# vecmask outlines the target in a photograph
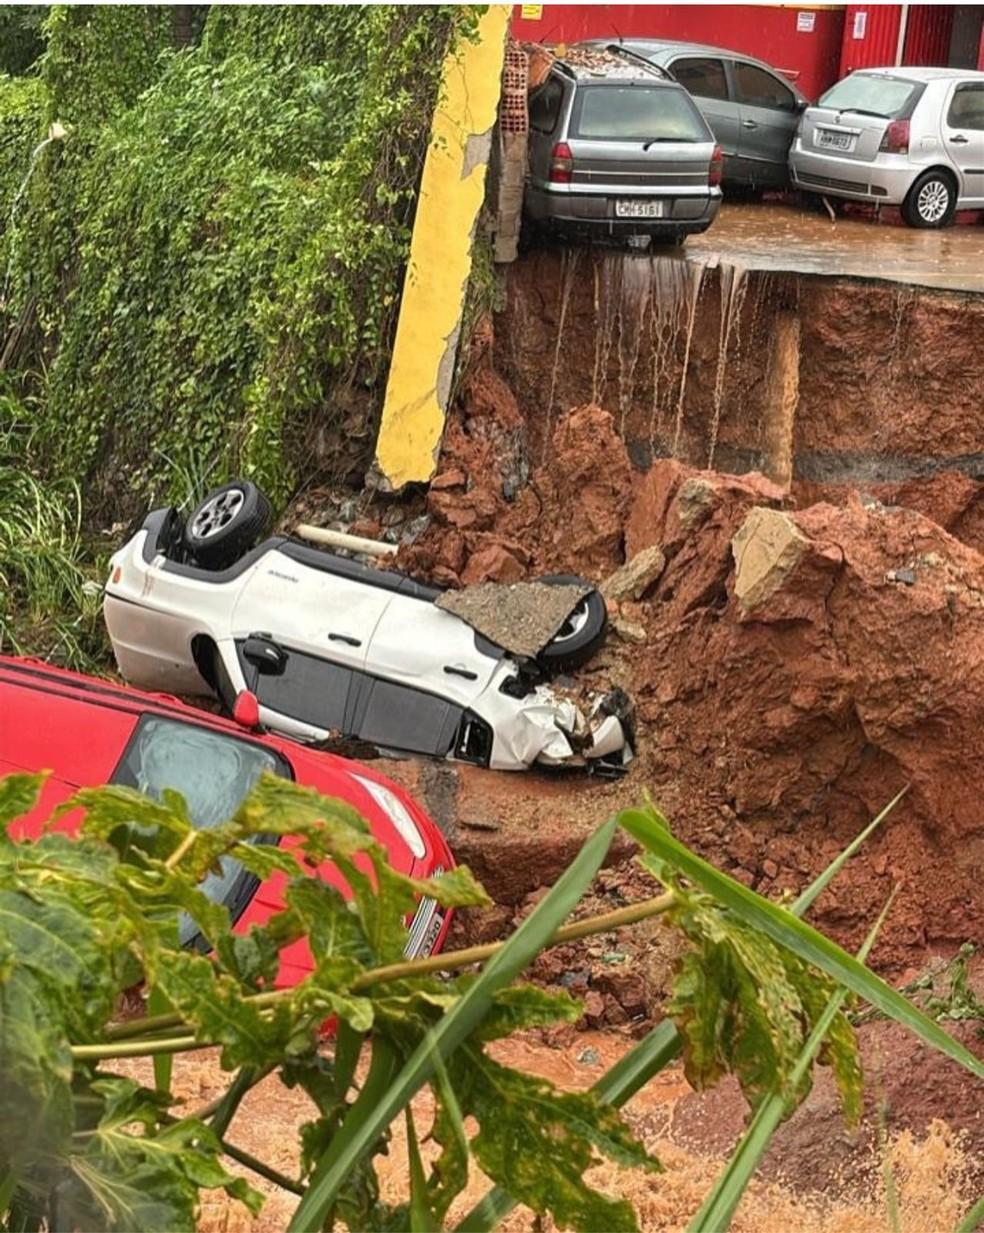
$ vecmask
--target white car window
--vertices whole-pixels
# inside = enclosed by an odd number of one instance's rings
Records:
[[[918,84],[904,79],[860,73],[855,73],[835,85],[819,99],[818,106],[844,111],[856,110],[885,118],[892,118],[908,108],[919,88]]]
[[[965,83],[957,86],[951,101],[946,118],[947,124],[953,128],[984,131],[984,83]]]

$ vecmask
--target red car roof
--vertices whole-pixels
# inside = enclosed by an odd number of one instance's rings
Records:
[[[425,876],[437,865],[450,867],[454,862],[436,825],[405,791],[367,766],[265,734],[246,733],[234,722],[192,707],[171,696],[145,692],[36,661],[0,656],[0,772],[51,770],[53,775],[38,810],[23,833],[30,833],[46,819],[53,805],[79,787],[108,783],[140,718],[150,713],[216,731],[272,749],[288,763],[297,782],[350,803],[368,819],[374,836],[387,847],[392,865],[402,872]],[[354,775],[383,784],[400,798],[415,820],[427,850],[425,856],[417,862],[389,817]]]

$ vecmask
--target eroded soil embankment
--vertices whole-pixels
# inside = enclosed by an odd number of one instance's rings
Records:
[[[787,448],[796,480],[817,483],[898,483],[947,468],[984,471],[980,408],[984,297],[927,291],[894,284],[799,276],[746,269],[723,261],[711,268],[673,256],[584,249],[535,251],[509,271],[504,309],[496,321],[495,358],[529,427],[531,448],[539,458],[556,420],[568,408],[593,401],[611,411],[634,464],[641,466],[654,456],[674,456],[694,466],[733,471],[760,469],[781,478]]]
[[[680,332],[653,349],[663,309],[649,302],[637,348],[625,302],[612,320],[604,290],[610,255],[562,259],[548,252],[515,269],[505,310],[481,347],[446,436],[439,475],[428,496],[432,525],[404,556],[405,563],[450,583],[573,570],[598,581],[640,550],[657,542],[667,556],[666,569],[640,601],[623,601],[613,613],[616,633],[586,675],[629,688],[639,704],[640,758],[625,782],[597,793],[575,784],[549,792],[559,831],[565,809],[606,811],[652,788],[683,837],[742,880],[769,894],[801,887],[905,784],[908,796],[820,905],[819,924],[855,947],[893,887],[898,896],[876,953],[878,964],[897,971],[979,935],[984,919],[984,886],[976,868],[984,846],[984,767],[978,755],[984,708],[984,486],[975,477],[981,446],[977,385],[967,377],[984,351],[984,306],[970,300],[839,282],[784,286],[767,293],[746,282],[736,327],[714,317],[724,295],[707,270]],[[797,548],[750,602],[732,542],[756,507],[779,511]],[[780,481],[702,471],[663,454],[673,400],[679,408],[678,456],[698,461],[708,446],[753,458]],[[792,372],[776,372],[775,316],[797,311]],[[863,462],[869,483],[835,482],[832,462],[820,482],[803,459],[836,459],[842,481]],[[533,778],[512,795],[511,812],[540,814]],[[718,367],[713,343],[730,333],[725,365]],[[498,787],[488,783],[489,816],[495,816]],[[578,260],[588,263],[586,277],[568,278]],[[558,278],[568,301],[558,308]]]

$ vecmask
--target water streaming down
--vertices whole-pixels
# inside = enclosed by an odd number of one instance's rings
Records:
[[[687,391],[702,296],[714,270],[720,289],[711,417],[698,449],[712,467],[730,370],[739,363],[743,350],[768,328],[768,289],[750,278],[744,265],[722,261],[696,261],[675,253],[643,253],[572,248],[561,252],[553,361],[549,382],[544,451],[549,445],[562,385],[561,359],[573,369],[582,364],[582,356],[565,354],[565,330],[572,340],[578,336],[578,318],[589,310],[593,327],[593,354],[591,358],[591,401],[616,413],[620,435],[645,447],[650,456],[680,456],[684,434]],[[750,282],[756,282],[747,322],[741,320]]]
[[[710,426],[707,465],[707,469],[713,469],[721,416],[730,345],[734,337],[735,352],[740,355],[741,339],[741,311],[746,297],[748,282],[746,268],[739,264],[721,261],[718,265],[720,303],[719,316],[719,332],[713,400],[712,421]]]
[[[575,248],[569,248],[564,250],[562,257],[559,309],[546,419],[546,425],[543,441],[542,452],[545,459],[552,437],[553,415],[563,336],[572,291],[582,250]]]
[[[626,436],[626,419],[633,402],[636,369],[645,332],[644,326],[650,312],[655,284],[653,258],[630,253],[620,264],[621,284],[618,300],[619,340],[618,363],[618,401],[620,434]]]

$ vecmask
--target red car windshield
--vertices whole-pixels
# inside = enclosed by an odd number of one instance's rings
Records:
[[[157,800],[165,788],[177,790],[185,798],[191,818],[199,829],[210,829],[229,819],[264,770],[290,778],[288,764],[273,750],[202,727],[147,714],[140,721],[112,777],[113,782],[128,785]],[[222,875],[209,874],[199,888],[215,901],[225,903],[234,918],[240,913],[256,885],[235,860],[222,858]],[[198,931],[190,919],[183,915],[179,927],[181,942],[191,943]]]

